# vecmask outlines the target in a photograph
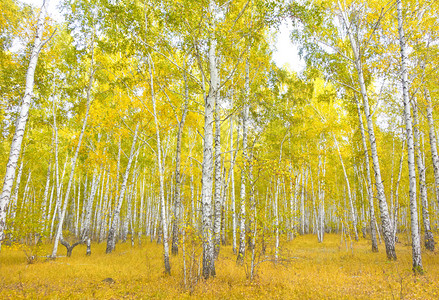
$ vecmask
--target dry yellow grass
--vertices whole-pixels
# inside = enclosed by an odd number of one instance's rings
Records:
[[[398,262],[386,262],[383,245],[380,245],[380,253],[370,253],[369,241],[365,240],[353,244],[353,249],[347,251],[344,244],[340,248],[340,235],[326,235],[324,244],[318,244],[315,236],[301,236],[290,242],[283,242],[282,257],[286,260],[281,264],[275,265],[271,262],[264,262],[259,265],[257,276],[252,282],[246,277],[246,266],[242,267],[236,266],[235,259],[230,246],[222,248],[220,258],[216,265],[217,277],[207,281],[201,280],[190,288],[183,285],[182,260],[181,255],[171,258],[172,276],[167,276],[163,274],[162,246],[155,243],[144,242],[142,246],[131,247],[130,243],[118,244],[115,252],[109,255],[105,255],[105,244],[93,245],[91,257],[85,256],[85,246],[79,246],[75,249],[71,258],[61,257],[54,261],[46,261],[42,259],[32,264],[27,264],[23,251],[3,247],[0,256],[0,299],[28,298],[33,299],[117,299],[121,298],[166,299],[206,298],[231,299],[256,298],[285,299],[439,299],[439,259],[437,253],[423,252],[423,261],[426,274],[422,276],[413,276],[411,270],[411,247],[401,244],[397,245]],[[104,282],[105,278],[113,278],[114,283]],[[48,253],[51,245],[46,245],[44,249]],[[61,248],[59,254],[65,255],[65,249]]]

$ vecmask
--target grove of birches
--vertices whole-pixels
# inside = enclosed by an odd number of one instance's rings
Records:
[[[313,236],[323,247],[328,234],[338,234],[341,244],[354,246],[360,240],[368,240],[370,252],[389,264],[398,259],[397,244],[403,240],[410,246],[412,263],[405,266],[420,276],[429,268],[422,258],[434,252],[439,226],[438,88],[439,2],[432,0],[191,0],[62,0],[57,4],[63,18],[51,18],[47,0],[39,8],[13,0],[0,1],[0,174],[3,179],[0,201],[0,249],[24,245],[36,253],[26,253],[28,259],[53,260],[74,254],[94,257],[94,246],[103,243],[109,256],[124,242],[136,247],[151,243],[161,244],[163,273],[173,275],[172,257],[179,257],[189,264],[193,247],[198,244],[199,277],[209,281],[223,271],[216,263],[224,247],[232,247],[237,266],[248,266],[252,278],[263,259],[278,265],[288,260],[282,247],[303,235]],[[277,67],[274,61],[276,31],[289,22],[288,34],[306,65],[301,72],[292,71],[292,66]],[[49,244],[51,252],[34,250]]]

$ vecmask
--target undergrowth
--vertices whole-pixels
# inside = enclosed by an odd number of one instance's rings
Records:
[[[154,299],[216,298],[221,299],[265,298],[276,299],[439,299],[439,259],[437,253],[423,251],[423,262],[426,273],[422,276],[413,276],[411,269],[411,248],[404,244],[397,244],[398,261],[394,262],[386,261],[384,246],[380,245],[380,253],[372,253],[369,240],[361,240],[353,243],[351,248],[340,247],[340,237],[336,235],[325,235],[325,242],[318,244],[316,236],[298,236],[292,241],[282,243],[280,263],[276,264],[270,257],[270,249],[267,250],[266,262],[259,264],[254,279],[250,280],[245,266],[236,266],[236,258],[230,246],[222,247],[216,266],[217,276],[206,281],[198,277],[200,260],[200,248],[186,246],[186,280],[184,282],[182,254],[171,257],[171,276],[164,275],[162,248],[160,244],[143,241],[141,246],[132,247],[130,243],[117,244],[116,251],[109,255],[105,255],[105,243],[91,245],[93,254],[86,257],[84,245],[77,246],[71,258],[60,257],[55,260],[47,260],[41,257],[30,265],[23,251],[14,247],[3,246],[0,255],[0,299],[17,299],[21,298],[38,299],[88,299],[92,298],[105,299],[135,298]],[[41,245],[42,251],[50,253],[51,245]],[[248,249],[246,265],[250,264],[251,251]],[[59,255],[65,255],[65,249],[59,249]]]

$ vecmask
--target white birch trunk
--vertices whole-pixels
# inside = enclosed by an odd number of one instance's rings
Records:
[[[396,235],[398,227],[398,212],[400,208],[399,207],[399,187],[401,179],[402,173],[403,163],[404,159],[404,155],[405,139],[404,139],[402,143],[401,152],[401,156],[399,164],[399,169],[398,176],[395,189],[394,203],[394,207],[392,212],[391,210],[392,215],[393,233],[393,237],[396,243]]]
[[[52,214],[53,198],[55,187],[55,185],[52,185],[50,197],[48,209],[47,220],[50,220],[50,218]],[[49,234],[50,240],[52,237],[53,227],[53,223],[51,223],[51,225]],[[45,231],[49,230],[47,221],[46,222]]]
[[[323,242],[325,226],[325,184],[326,164],[326,160],[322,158],[322,155],[319,155],[319,171],[320,173],[320,169],[322,174],[318,177],[318,201],[319,201],[317,226],[318,242],[321,243]],[[323,147],[324,149],[324,144]]]
[[[294,239],[293,219],[294,205],[294,194],[293,179],[293,175],[290,179],[290,185],[289,204],[289,210],[287,213],[287,237],[290,241]]]
[[[205,110],[203,152],[202,171],[202,180],[201,184],[202,192],[202,226],[203,260],[203,267],[202,274],[205,279],[215,275],[214,252],[212,225],[212,199],[213,177],[213,133],[214,111],[215,100],[219,91],[219,81],[216,51],[217,43],[214,31],[215,29],[215,13],[216,5],[214,1],[210,0],[208,9],[211,17],[209,21],[209,46],[208,57],[210,73],[210,82],[208,95],[205,99]]]
[[[92,211],[94,199],[96,195],[98,188],[101,175],[100,172],[98,175],[98,171],[95,167],[93,174],[93,178],[92,179],[90,195],[88,196],[87,201],[84,208],[85,214],[84,221],[81,232],[81,239],[84,240],[90,235],[91,224],[92,218]]]
[[[87,99],[85,116],[83,122],[81,131],[75,153],[72,159],[71,164],[71,168],[69,180],[61,213],[59,220],[58,227],[56,232],[54,244],[52,252],[52,258],[56,258],[57,251],[60,238],[62,238],[62,229],[65,215],[67,208],[69,197],[74,175],[77,160],[85,131],[87,124],[91,102],[91,90],[93,85],[94,71],[94,38],[91,47],[91,59],[90,76],[87,89]]]
[[[250,65],[249,58],[246,59],[245,74],[245,101],[242,113],[242,146],[243,164],[241,172],[241,184],[240,199],[241,203],[240,216],[240,226],[239,247],[237,259],[237,264],[243,264],[245,253],[246,244],[245,241],[246,232],[245,228],[246,216],[246,177],[248,157],[247,151],[248,143],[248,136],[247,136],[249,113],[249,102],[248,104],[250,93]]]
[[[79,235],[79,227],[80,209],[81,190],[81,179],[79,176],[78,181],[78,189],[77,187],[78,192],[77,199],[76,210],[75,214],[76,214],[75,218],[74,227],[74,232],[76,237],[80,236]]]
[[[231,199],[232,221],[232,245],[233,253],[236,254],[237,252],[237,234],[236,230],[237,226],[236,207],[235,194],[235,189],[234,168],[234,164],[232,164],[230,168],[231,180]],[[231,152],[232,154],[234,150],[233,137],[233,118],[230,118],[230,136]],[[238,131],[237,144],[239,143],[239,129]],[[235,158],[236,158],[236,154],[235,152],[234,158]],[[233,160],[234,163],[234,159]]]
[[[356,96],[354,96],[355,98],[359,120],[359,126],[362,138],[364,153],[366,173],[366,181],[367,179],[366,186],[367,192],[369,205],[370,223],[371,236],[372,252],[378,252],[378,247],[375,226],[376,219],[375,216],[374,202],[373,197],[372,182],[370,168],[369,153],[367,143],[366,136],[364,128],[360,102]]]
[[[13,224],[15,220],[15,215],[17,207],[19,189],[21,181],[22,174],[24,162],[23,159],[20,164],[19,170],[17,176],[16,182],[13,194],[12,195],[10,203],[8,206],[8,217],[12,219]]]
[[[354,208],[353,199],[350,186],[350,183],[346,170],[341,154],[338,143],[336,139],[335,135],[333,135],[336,147],[338,152],[344,175],[346,183],[349,203],[350,209],[351,219],[355,237],[356,242],[357,241],[359,240],[357,226],[357,222],[355,213]]]
[[[434,184],[435,188],[436,200],[439,206],[439,158],[437,150],[437,140],[435,130],[433,115],[433,109],[432,100],[428,89],[424,87],[424,95],[427,101],[427,117],[429,129],[429,137],[431,152],[432,160],[434,175]]]
[[[188,89],[187,76],[185,71],[183,74],[185,85],[185,100],[181,120],[177,120],[178,124],[178,129],[176,145],[175,170],[175,183],[174,200],[173,213],[172,244],[172,254],[176,255],[178,252],[178,244],[179,230],[180,214],[179,210],[181,201],[181,181],[182,177],[181,172],[181,147],[183,131],[184,125],[188,110],[189,93]]]
[[[349,23],[349,19],[343,10],[339,1],[338,4],[342,13],[342,21],[346,27],[354,57],[354,66],[357,72],[360,89],[363,101],[363,106],[366,118],[366,122],[369,135],[369,140],[371,151],[374,173],[375,171],[375,182],[380,210],[381,216],[381,223],[386,249],[386,253],[389,260],[396,260],[395,243],[393,237],[393,230],[387,204],[379,161],[373,122],[370,110],[365,80],[364,79],[362,63],[358,45]]]
[[[276,264],[278,262],[279,254],[279,219],[278,206],[279,188],[280,182],[279,178],[277,178],[276,183],[274,199],[274,206],[273,211],[274,209],[274,219],[275,239],[275,260]]]
[[[83,229],[81,233],[81,240],[86,242],[87,246],[86,254],[91,256],[90,241],[92,233],[92,216],[94,199],[97,193],[101,177],[101,173],[96,168],[94,171],[92,182],[90,195],[87,201],[87,204],[85,208],[85,212],[86,212],[85,216]]]
[[[50,185],[51,165],[49,163],[49,165],[46,177],[46,183],[44,192],[43,196],[43,200],[41,206],[41,211],[40,230],[40,235],[43,236],[44,234],[45,227],[47,216],[47,203],[50,187]]]
[[[300,219],[301,217],[300,226],[300,234],[303,235],[305,234],[305,189],[307,173],[307,171],[304,166],[303,168],[303,172],[301,188],[300,208]]]
[[[165,273],[170,274],[171,270],[169,259],[168,223],[166,216],[166,210],[164,190],[165,189],[164,182],[164,163],[162,155],[162,149],[159,124],[158,118],[156,110],[156,102],[155,98],[153,77],[152,60],[149,56],[149,64],[150,82],[151,96],[153,108],[153,112],[155,123],[156,131],[156,135],[157,153],[156,151],[159,175],[160,187],[160,191],[159,198],[161,209],[161,215],[162,227],[163,241],[164,261]]]
[[[138,242],[140,246],[141,244],[141,238],[143,231],[144,217],[145,219],[144,207],[145,183],[146,185],[145,179],[145,175],[143,175],[142,180],[141,188],[140,203],[140,211],[139,215],[138,228],[137,227],[138,233]]]
[[[58,225],[55,236],[54,246],[52,252],[52,258],[56,258],[59,240],[62,238],[62,229],[65,215],[67,208],[69,197],[70,192],[73,180],[76,163],[77,158],[79,154],[79,151],[85,131],[87,123],[88,116],[90,105],[90,99],[87,102],[87,109],[78,143],[75,153],[74,157],[72,158],[70,176],[65,196],[65,198],[62,209],[61,208]],[[61,192],[58,197],[61,198]],[[91,82],[89,87],[91,90]],[[61,206],[61,200],[59,204]]]
[[[220,113],[219,95],[217,94],[215,98],[215,161],[214,159],[215,167],[215,178],[214,201],[214,222],[213,226],[214,236],[214,256],[216,260],[219,255],[220,247],[221,235],[221,217],[222,203],[221,190],[222,186],[221,167],[221,136],[220,132],[221,130],[220,126],[221,122]]]
[[[417,109],[417,103],[412,99],[413,113],[413,123],[414,145],[416,152],[417,165],[418,167],[420,196],[422,205],[422,220],[423,218],[425,240],[424,243],[426,248],[431,251],[434,251],[435,245],[434,238],[433,234],[431,230],[429,209],[428,208],[428,199],[426,181],[426,169],[422,157],[422,151],[420,145],[420,131],[418,127],[419,125]]]
[[[93,233],[95,238],[99,243],[100,241],[100,231],[102,223],[101,221],[103,218],[103,212],[105,204],[105,197],[109,188],[108,183],[108,174],[106,174],[106,171],[104,167],[103,169],[102,180],[99,203],[95,211],[94,231]]]
[[[423,273],[420,243],[417,206],[416,189],[416,180],[415,161],[412,120],[410,106],[408,80],[406,45],[406,38],[404,33],[403,24],[402,7],[401,0],[397,0],[397,5],[398,27],[400,47],[401,57],[401,69],[404,107],[404,116],[406,127],[408,160],[409,176],[409,188],[410,202],[411,224],[413,271],[416,273]]]
[[[98,241],[99,243],[103,241],[106,231],[108,216],[111,204],[110,192],[111,188],[111,183],[110,172],[107,173],[106,187],[103,201],[102,210],[102,214],[100,219],[98,219],[98,222],[100,222],[98,237]]]
[[[42,39],[46,14],[46,1],[44,1],[40,11],[38,19],[36,32],[28,66],[26,76],[25,90],[21,106],[19,115],[16,121],[16,126],[14,136],[10,148],[9,158],[6,167],[6,169],[2,191],[0,198],[0,247],[4,238],[4,234],[7,208],[9,203],[17,165],[21,149],[23,139],[32,99],[34,84],[34,76],[39,54],[45,43]]]
[[[84,184],[84,194],[82,202],[81,214],[80,229],[80,234],[83,230],[86,211],[85,209],[86,205],[86,201],[88,193],[87,188],[88,190],[88,177],[86,173],[86,176]],[[78,236],[79,238],[79,235]]]
[[[291,226],[293,238],[295,237],[295,236],[298,231],[297,226],[298,222],[297,213],[297,204],[299,197],[301,185],[300,185],[302,173],[298,170],[298,174],[295,178],[294,194],[293,205],[291,213],[292,215],[291,222],[292,222]]]
[[[108,234],[106,252],[108,254],[112,252],[115,248],[115,244],[116,232],[120,217],[120,212],[123,202],[127,185],[129,175],[132,162],[136,152],[135,148],[138,134],[139,127],[139,123],[137,123],[132,144],[127,166],[123,177],[123,181],[121,186],[117,203],[115,203],[115,207],[112,216],[111,225]]]

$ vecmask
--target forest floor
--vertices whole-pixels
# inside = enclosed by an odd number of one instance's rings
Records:
[[[92,245],[92,256],[85,256],[85,246],[81,245],[74,249],[72,257],[60,257],[55,260],[47,260],[42,256],[35,262],[28,264],[24,249],[3,246],[0,255],[0,299],[17,299],[21,298],[40,299],[118,299],[122,298],[163,299],[184,299],[188,298],[223,299],[263,298],[278,299],[439,299],[439,252],[431,253],[423,251],[424,276],[413,276],[411,269],[411,247],[403,243],[397,243],[398,260],[394,262],[387,261],[383,244],[379,244],[380,253],[371,253],[369,240],[363,239],[350,245],[340,241],[340,235],[326,234],[324,243],[319,244],[315,235],[300,236],[289,242],[282,242],[282,262],[276,265],[271,261],[261,262],[257,267],[256,277],[252,280],[248,279],[249,261],[242,266],[235,265],[236,258],[230,246],[222,247],[219,259],[216,263],[217,276],[213,279],[206,280],[197,280],[199,256],[198,252],[189,260],[192,249],[186,249],[187,265],[186,286],[184,282],[182,255],[171,257],[172,276],[168,276],[163,273],[162,245],[144,241],[141,247],[136,244],[133,248],[130,242],[117,244],[116,251],[109,255],[105,255],[105,243]],[[43,245],[39,253],[49,253],[51,245]],[[65,248],[60,245],[59,255],[65,255]],[[192,276],[189,268],[192,264]],[[246,254],[250,258],[250,250]]]

